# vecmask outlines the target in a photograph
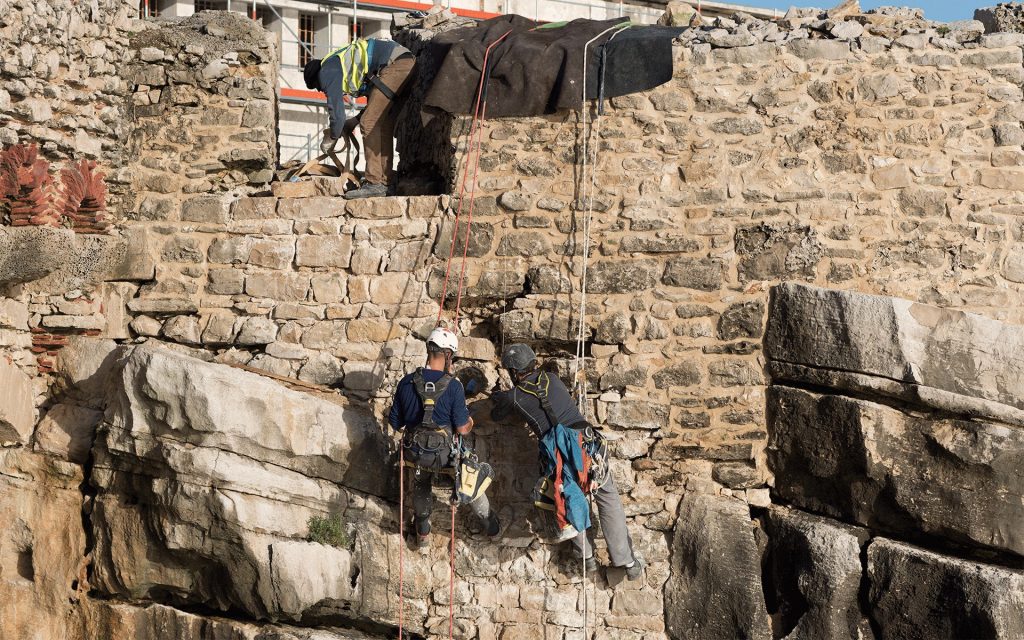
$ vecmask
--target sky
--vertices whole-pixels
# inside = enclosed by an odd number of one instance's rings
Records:
[[[910,6],[923,9],[927,18],[935,20],[949,21],[973,18],[974,10],[981,7],[992,6],[1003,0],[891,0],[884,1],[861,0],[861,7],[865,10],[881,6]],[[839,0],[786,2],[767,0],[733,0],[736,4],[740,4],[785,10],[791,5],[802,6],[819,6],[823,8],[828,8],[839,3]]]

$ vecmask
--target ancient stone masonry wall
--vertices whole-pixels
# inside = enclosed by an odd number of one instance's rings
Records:
[[[761,324],[769,284],[786,279],[895,295],[952,308],[967,308],[1009,321],[1021,321],[1024,248],[1021,221],[1024,178],[1021,35],[978,35],[963,43],[922,34],[891,39],[865,33],[851,40],[807,39],[718,48],[703,43],[678,48],[674,80],[653,92],[613,99],[589,138],[596,175],[588,282],[587,333],[597,417],[606,423],[644,426],[635,465],[677,471],[645,475],[673,485],[695,468],[734,488],[758,486],[766,477],[750,468],[764,442]],[[580,290],[583,213],[578,211],[581,123],[577,114],[486,122],[473,224],[480,249],[468,271],[470,289],[508,300],[509,310],[501,315],[502,337],[539,342],[548,356],[573,348]]]
[[[96,159],[108,177],[113,201],[117,202],[126,192],[129,182],[126,172],[125,139],[130,128],[126,115],[127,97],[130,89],[121,73],[128,54],[128,38],[137,25],[137,8],[131,0],[99,0],[95,2],[8,0],[0,4],[0,50],[3,62],[0,66],[0,148],[19,142],[38,142],[46,158],[59,164],[69,159]]]
[[[134,182],[139,197],[130,216],[146,220],[177,220],[182,195],[234,190],[251,191],[253,186],[270,182],[277,162],[276,115],[277,49],[269,33],[242,15],[223,12],[203,12],[177,23],[148,22],[131,40],[132,63],[124,70],[131,87],[132,136],[130,143],[137,169]]]

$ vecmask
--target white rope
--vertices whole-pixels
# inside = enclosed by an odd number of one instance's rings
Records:
[[[631,26],[628,21],[624,23],[619,23],[602,32],[587,42],[584,47],[582,88],[583,102],[583,111],[582,128],[583,132],[581,178],[584,215],[582,235],[584,240],[583,253],[583,263],[581,275],[581,293],[579,310],[574,378],[577,386],[577,403],[581,413],[585,411],[587,392],[585,372],[586,312],[586,299],[591,225],[594,195],[596,188],[597,146],[595,152],[595,163],[590,167],[591,175],[589,189],[586,181],[589,151],[588,146],[589,135],[587,129],[588,106],[587,101],[587,54],[589,45],[611,31],[615,31],[609,39],[609,42],[620,33]],[[600,116],[594,118],[597,126],[595,136],[600,133]]]
[[[597,151],[600,147],[595,147],[595,161],[591,169],[591,178],[588,193],[586,175],[589,154],[587,123],[588,112],[587,91],[588,50],[590,45],[611,31],[615,31],[609,39],[609,42],[619,33],[631,25],[628,21],[615,25],[603,31],[586,43],[584,47],[582,89],[582,133],[583,137],[582,146],[581,188],[584,206],[584,217],[582,234],[584,239],[581,278],[581,292],[578,322],[575,369],[574,376],[577,386],[577,406],[586,418],[587,388],[585,374],[586,308],[587,275],[590,245],[590,236],[593,207],[593,195],[596,189],[596,179]],[[589,544],[585,529],[582,534],[584,538],[581,556],[581,585],[583,600],[583,638],[587,637],[589,606],[587,588],[586,551]],[[597,124],[596,135],[600,133],[600,117],[596,114],[595,119]],[[584,488],[588,508],[590,512],[590,496],[588,491]],[[595,550],[590,546],[591,557]]]

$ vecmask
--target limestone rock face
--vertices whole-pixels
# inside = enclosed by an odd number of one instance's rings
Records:
[[[255,624],[192,614],[163,605],[155,604],[144,606],[98,601],[92,603],[86,624],[88,637],[130,638],[134,640],[365,640],[373,637],[360,632],[341,629],[305,629],[282,625]]]
[[[910,638],[991,638],[998,640],[1024,637],[1024,572],[1001,567],[947,557],[895,541],[879,538],[872,542],[868,550],[868,572],[871,584],[869,599],[873,607],[873,615],[881,631],[880,640],[900,640]]]
[[[370,412],[324,397],[293,391],[261,376],[143,345],[124,360],[119,387],[97,436],[91,480],[98,492],[92,517],[96,542],[94,584],[105,593],[132,598],[153,598],[172,603],[198,603],[218,610],[236,609],[255,619],[326,620],[349,616],[369,620],[388,614],[387,583],[391,570],[389,545],[396,544],[379,528],[380,508],[367,499],[391,492],[390,475],[379,472],[388,455]],[[309,517],[336,513],[352,525],[347,534],[349,545],[338,548],[305,541]]]
[[[61,460],[48,460],[23,448],[0,449],[0,522],[4,523],[0,535],[0,638],[79,638],[79,626],[74,617],[75,605],[84,594],[81,589],[86,579],[86,536],[82,526],[82,496],[78,489],[82,479],[81,467]]]
[[[823,395],[775,385],[767,392],[770,428],[769,461],[776,475],[776,493],[786,500],[807,509],[892,532],[941,536],[968,544],[1024,555],[1024,482],[1019,470],[1024,464],[1024,433],[1019,429],[986,422],[915,417],[883,405],[841,396]]]
[[[764,585],[779,605],[782,628],[786,631],[785,640],[845,639],[872,638],[869,622],[860,612],[859,595],[862,575],[861,548],[869,538],[868,531],[797,511],[774,506],[769,511],[766,522],[768,538],[767,572],[773,583]]]
[[[688,494],[681,502],[672,542],[672,571],[665,588],[665,617],[667,630],[671,638],[694,640],[717,640],[723,638],[748,638],[752,640],[769,640],[772,636],[761,586],[760,555],[754,540],[749,511],[743,502],[735,499]]]
[[[764,344],[766,356],[774,360],[817,368],[857,373],[890,379],[914,386],[1024,409],[1024,376],[1018,375],[1024,366],[1024,327],[999,322],[978,315],[920,304],[906,300],[783,283],[773,289],[769,311],[769,325]]]

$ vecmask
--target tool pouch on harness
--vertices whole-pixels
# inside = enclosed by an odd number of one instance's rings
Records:
[[[556,506],[554,494],[555,485],[552,479],[548,477],[540,477],[535,485],[532,496],[533,502],[538,514],[543,530],[543,535],[552,541],[561,542],[576,537],[579,532],[570,523],[560,529],[556,515]]]
[[[483,495],[492,482],[494,475],[493,469],[489,464],[479,462],[475,454],[469,453],[463,453],[457,470],[456,483],[456,495],[460,504],[468,504]]]
[[[414,374],[413,385],[423,404],[424,414],[420,425],[414,428],[404,437],[404,445],[408,451],[410,465],[437,471],[451,466],[454,460],[455,446],[453,435],[449,429],[440,427],[434,423],[432,415],[437,401],[444,393],[452,378],[445,373],[437,382],[427,382],[424,377],[422,367]]]

